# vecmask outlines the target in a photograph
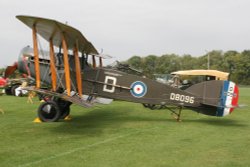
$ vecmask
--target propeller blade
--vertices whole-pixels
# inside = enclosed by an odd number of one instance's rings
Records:
[[[4,78],[6,78],[15,72],[16,69],[17,71],[17,63],[14,63],[12,66],[8,66],[5,71],[4,74]]]

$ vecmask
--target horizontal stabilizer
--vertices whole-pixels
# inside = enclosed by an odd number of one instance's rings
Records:
[[[239,105],[227,105],[225,106],[223,107],[225,108],[239,108]]]

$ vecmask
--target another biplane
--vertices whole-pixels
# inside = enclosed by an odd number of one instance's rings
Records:
[[[57,121],[61,118],[63,118],[69,114],[71,102],[86,107],[91,107],[97,102],[96,98],[102,98],[115,99],[145,104],[172,106],[177,106],[178,110],[169,109],[176,114],[178,120],[180,120],[181,110],[184,106],[200,113],[213,116],[225,116],[232,112],[238,105],[239,90],[236,84],[230,81],[209,81],[200,83],[192,86],[185,90],[178,89],[143,77],[133,75],[117,70],[103,67],[103,60],[104,56],[100,55],[93,45],[76,29],[67,25],[54,20],[36,17],[26,16],[17,16],[18,19],[32,29],[33,45],[32,53],[24,49],[19,58],[17,68],[23,73],[25,73],[36,80],[36,87],[26,87],[27,90],[34,91],[40,94],[45,101],[38,109],[38,115],[41,120],[45,122],[50,122]],[[38,49],[37,33],[49,43],[49,48],[48,57],[43,57]],[[41,88],[41,83],[48,85],[51,89],[45,89]],[[88,60],[91,56],[92,62],[89,64]],[[98,66],[96,59],[99,59]],[[58,49],[57,53],[53,50]]]
[[[181,71],[176,71],[171,73],[172,77],[172,80],[171,85],[175,87],[178,87],[184,90],[185,89],[196,83],[203,82],[203,81],[220,80],[228,80],[229,78],[229,73],[216,70],[185,70]]]

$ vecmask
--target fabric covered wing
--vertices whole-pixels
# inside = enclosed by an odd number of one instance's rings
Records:
[[[81,32],[76,29],[72,27],[54,20],[36,17],[19,15],[20,16],[16,16],[17,18],[18,19],[32,29],[34,25],[35,25],[37,33],[42,36],[45,40],[49,41],[52,39],[54,45],[58,47],[61,46],[62,40],[61,41],[62,34],[63,34],[66,40],[68,47],[69,51],[73,49],[75,45],[78,45],[79,51],[89,54],[95,54],[97,55],[98,53],[94,46],[83,36]]]

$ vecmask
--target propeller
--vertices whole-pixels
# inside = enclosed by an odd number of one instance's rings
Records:
[[[12,66],[7,66],[7,67],[4,73],[4,78],[6,78],[15,72],[15,69],[16,71],[18,66],[16,61]]]

